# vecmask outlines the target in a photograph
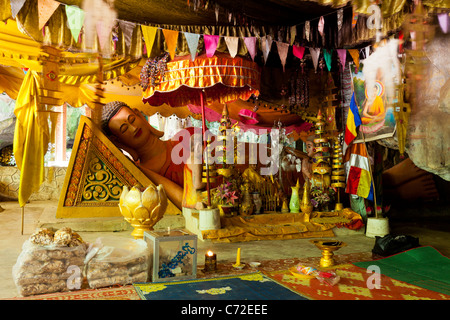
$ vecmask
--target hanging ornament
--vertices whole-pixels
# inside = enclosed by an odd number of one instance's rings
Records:
[[[144,66],[141,70],[140,75],[140,81],[143,92],[148,88],[149,85],[154,86],[158,84],[156,79],[164,80],[165,73],[167,69],[167,63],[169,59],[170,54],[167,52],[161,56],[153,59],[148,59]]]

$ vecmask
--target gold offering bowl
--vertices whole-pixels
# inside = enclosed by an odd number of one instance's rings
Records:
[[[321,258],[319,263],[320,267],[325,268],[332,267],[335,263],[335,261],[333,257],[334,256],[334,252],[343,247],[347,244],[343,242],[330,239],[324,239],[322,240],[310,240],[311,244],[312,243],[322,251],[322,258]]]

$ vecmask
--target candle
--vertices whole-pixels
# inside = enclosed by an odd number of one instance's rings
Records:
[[[208,272],[209,271],[215,271],[217,267],[217,263],[216,254],[209,250],[205,255],[205,267],[204,271]]]
[[[236,266],[240,266],[241,249],[242,248],[238,248],[237,250],[236,265]]]

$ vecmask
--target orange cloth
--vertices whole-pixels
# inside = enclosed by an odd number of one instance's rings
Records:
[[[252,94],[259,95],[260,81],[260,68],[253,61],[237,57],[232,59],[227,55],[218,53],[212,57],[200,56],[193,61],[189,57],[177,58],[167,63],[167,70],[165,71],[164,78],[155,86],[149,86],[143,93],[142,101],[156,107],[166,103],[174,107],[182,107],[188,104],[201,105],[200,92],[201,88],[205,90],[205,105],[209,105],[216,101],[223,103],[239,99],[248,100]]]

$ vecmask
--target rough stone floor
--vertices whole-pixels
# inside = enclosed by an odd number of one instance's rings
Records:
[[[21,210],[17,202],[1,202],[0,206],[4,209],[0,214],[0,299],[16,297],[18,293],[12,278],[12,268],[20,254],[23,243],[35,230],[45,209],[51,206],[58,206],[55,201],[33,201],[25,206],[24,232],[21,236]],[[298,239],[294,240],[279,240],[232,243],[216,243],[198,240],[198,265],[203,265],[202,257],[204,257],[206,251],[210,249],[217,253],[218,263],[234,263],[236,256],[237,248],[241,248],[241,261],[246,262],[267,260],[271,259],[317,257],[321,255],[320,251],[307,239]],[[391,230],[401,234],[407,234],[419,237],[420,245],[431,245],[450,258],[450,230],[445,231],[429,229],[419,225],[413,225],[402,224],[398,226],[391,226]],[[371,251],[375,240],[367,237],[361,232],[344,233],[333,238],[346,242],[347,246],[339,250],[336,254],[345,254]],[[99,237],[115,238],[119,243],[123,238],[130,238],[131,229],[117,232],[78,232],[86,242],[93,242]]]

